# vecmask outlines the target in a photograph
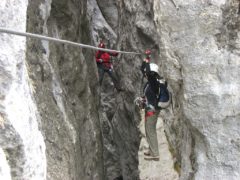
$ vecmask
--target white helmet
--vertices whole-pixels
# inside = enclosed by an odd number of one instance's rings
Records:
[[[158,74],[159,74],[159,70],[158,65],[154,63],[150,63],[150,71],[155,72]]]

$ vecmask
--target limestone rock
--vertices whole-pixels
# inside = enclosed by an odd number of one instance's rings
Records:
[[[119,3],[117,1],[101,0],[97,0],[97,3],[99,7],[104,18],[110,26],[114,31],[117,31],[118,25],[118,16],[119,16],[117,4]]]
[[[16,179],[81,179],[85,180],[92,179],[104,179],[101,135],[100,124],[98,116],[98,90],[96,80],[96,65],[91,60],[93,57],[90,51],[52,43],[31,39],[9,35],[4,34],[0,34],[1,41],[0,60],[1,82],[1,133],[0,143],[1,151],[0,172],[1,178]],[[90,36],[88,22],[86,18],[86,11],[87,3],[79,0],[74,2],[50,0],[44,1],[23,1],[16,0],[12,1],[1,1],[0,5],[1,21],[1,26],[12,28],[19,31],[26,31],[87,44],[90,42]],[[87,76],[91,72],[91,76]]]
[[[161,66],[161,75],[168,80],[173,96],[173,107],[162,111],[163,123],[170,150],[174,159],[174,168],[178,171],[181,180],[193,179],[200,180],[211,179],[236,180],[240,178],[240,165],[239,161],[240,149],[239,117],[240,105],[239,56],[240,52],[239,27],[239,0],[231,0],[186,1],[180,0],[123,0],[119,1],[109,0],[77,0],[73,1],[61,0],[37,0],[33,1],[19,0],[0,0],[0,26],[13,28],[22,32],[26,31],[96,46],[102,38],[106,43],[107,47],[127,51],[144,52],[147,48],[152,50],[152,61]],[[158,171],[159,165],[144,164],[138,154],[141,137],[138,127],[141,119],[139,110],[134,106],[134,99],[142,94],[142,77],[139,69],[144,55],[120,55],[113,60],[115,74],[123,91],[119,92],[114,88],[109,77],[105,76],[103,86],[99,88],[97,69],[94,57],[95,51],[4,34],[0,34],[0,84],[0,179],[80,179],[85,180],[140,179],[142,176],[137,167],[147,167],[144,172]],[[177,179],[174,169],[167,169],[174,173],[173,177]],[[159,132],[163,133],[163,128],[158,128]],[[155,166],[150,171],[148,165]],[[145,173],[144,177],[151,177]]]
[[[239,157],[240,151],[238,144],[240,135],[239,130],[239,109],[240,99],[238,90],[240,86],[239,75],[239,38],[238,33],[239,27],[239,1],[234,0],[226,1],[175,1],[180,6],[178,11],[171,2],[167,1],[155,2],[155,15],[161,39],[161,46],[162,70],[165,76],[170,80],[175,96],[175,114],[166,113],[166,129],[168,137],[181,165],[181,179],[195,179],[199,180],[206,179],[221,179],[226,180],[239,179],[240,175]]]
[[[0,50],[0,71],[1,75],[0,82],[1,83],[0,88],[1,95],[0,102],[0,114],[1,118],[0,133],[0,179],[46,179],[46,168],[45,145],[42,134],[39,129],[39,112],[36,107],[35,101],[33,97],[33,87],[28,75],[28,72],[25,54],[26,50],[26,38],[6,35],[1,33],[0,36],[1,45]],[[28,2],[24,0],[15,0],[13,1],[0,1],[0,13],[1,17],[0,26],[12,28],[16,28],[21,31],[26,32],[26,11],[28,4]]]
[[[50,43],[43,41],[37,41],[32,39],[27,42],[28,47],[27,54],[27,58],[30,68],[30,76],[35,83],[36,92],[35,97],[38,109],[40,113],[42,126],[41,126],[44,136],[46,145],[47,167],[48,172],[47,179],[81,179],[85,180],[92,179],[103,179],[102,139],[101,136],[100,124],[98,116],[98,83],[95,81],[96,77],[96,66],[93,60],[93,56],[91,51],[87,50],[60,44]],[[30,1],[28,8],[28,17],[27,28],[29,32],[37,33],[81,43],[89,44],[90,40],[90,34],[88,22],[86,17],[87,3],[79,0],[74,2],[53,0],[51,1]]]

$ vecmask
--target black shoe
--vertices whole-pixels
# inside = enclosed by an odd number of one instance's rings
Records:
[[[144,152],[145,157],[146,156],[150,156],[151,155],[149,151],[145,151],[147,152]]]
[[[159,161],[160,157],[159,159],[159,156],[145,156],[144,159],[146,160],[150,160]]]

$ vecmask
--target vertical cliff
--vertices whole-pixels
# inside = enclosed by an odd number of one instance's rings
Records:
[[[30,70],[30,76],[34,83],[35,89],[35,98],[41,118],[41,129],[45,138],[46,148],[48,179],[103,179],[102,146],[101,134],[97,108],[99,103],[98,88],[96,69],[92,51],[84,50],[70,46],[53,44],[45,41],[31,40],[27,42],[28,47],[27,56],[27,60]],[[78,1],[73,2],[52,0],[53,1],[33,1],[29,2],[27,28],[28,31],[77,42],[90,44],[90,39],[89,26],[86,17],[86,2]]]
[[[239,146],[239,106],[240,102],[239,93],[239,23],[239,1],[234,0],[226,1],[174,1],[180,9],[176,9],[171,1],[166,0],[164,1],[155,1],[155,19],[157,24],[160,37],[160,43],[161,51],[160,56],[162,60],[161,67],[164,74],[169,80],[174,93],[174,113],[166,113],[165,118],[165,128],[174,153],[178,160],[177,167],[181,166],[181,179],[185,180],[188,179],[239,179],[239,155],[240,151]]]
[[[35,102],[33,88],[31,81],[28,75],[28,70],[26,62],[26,39],[21,37],[11,36],[4,34],[0,34],[0,39],[1,43],[0,48],[0,71],[1,75],[0,82],[0,122],[0,178],[5,180],[16,179],[46,179],[46,168],[45,145],[42,134],[39,130],[40,117]],[[26,31],[26,23],[27,15],[26,11],[28,4],[28,2],[24,0],[16,0],[12,1],[1,1],[0,6],[0,13],[1,17],[0,26],[12,28],[16,28],[22,31]]]
[[[102,145],[100,125],[97,108],[99,103],[97,76],[95,63],[93,57],[93,53],[90,51],[63,45],[52,44],[48,42],[1,34],[1,121],[4,125],[1,129],[1,170],[4,178],[13,179],[104,179],[103,174]],[[65,1],[37,0],[39,1],[1,1],[1,26],[25,32],[31,32],[68,40],[90,44],[89,26],[86,17],[86,2],[78,1],[71,2]]]
[[[105,75],[104,83],[101,89],[101,108],[104,143],[105,171],[108,179],[113,179],[116,177],[126,179],[139,179],[138,160],[138,150],[141,138],[138,127],[140,120],[140,116],[138,111],[135,107],[133,102],[136,96],[142,95],[141,85],[141,74],[139,68],[144,57],[143,56],[129,55],[121,55],[116,59],[114,61],[114,69],[116,76],[123,91],[117,92],[114,88],[111,81],[107,75]],[[158,62],[155,58],[158,54],[158,35],[154,24],[153,5],[152,1],[147,2],[143,1],[101,1],[91,0],[89,3],[89,18],[91,21],[92,36],[96,46],[100,39],[102,39],[106,42],[108,47],[112,47],[120,50],[140,52],[144,52],[146,48],[152,48],[153,52],[154,61]],[[108,15],[110,11],[112,15]]]
[[[102,38],[108,47],[126,51],[144,52],[149,47],[152,51],[152,61],[160,66],[162,76],[168,80],[173,96],[173,109],[169,108],[160,112],[164,122],[158,126],[159,135],[163,136],[165,132],[174,161],[174,167],[182,180],[194,179],[198,180],[209,179],[237,180],[240,176],[239,156],[240,152],[239,114],[240,110],[239,54],[240,48],[239,32],[240,24],[239,0],[209,0],[205,1],[193,0],[189,1],[173,0],[76,0],[72,1],[60,0],[2,0],[0,4],[1,26],[25,32],[31,32],[96,46]],[[123,91],[117,91],[106,73],[103,85],[99,88],[97,69],[94,57],[95,51],[44,41],[3,34],[0,34],[0,137],[0,179],[59,179],[90,180],[94,179],[113,180],[122,179],[129,180],[147,177],[163,178],[163,169],[158,163],[141,161],[142,152],[138,155],[142,135],[139,130],[141,116],[139,111],[134,105],[134,99],[142,94],[141,74],[139,68],[144,57],[141,55],[121,54],[113,60],[115,74]],[[168,151],[164,136],[159,142],[161,147]],[[173,177],[178,179],[177,174],[165,178]],[[172,168],[170,162],[167,171]],[[172,157],[168,154],[169,162]]]

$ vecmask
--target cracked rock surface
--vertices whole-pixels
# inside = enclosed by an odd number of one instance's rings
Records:
[[[30,32],[96,46],[102,38],[108,48],[128,51],[143,52],[148,48],[152,50],[152,61],[158,64],[162,75],[168,82],[173,95],[173,107],[162,111],[161,116],[163,120],[161,126],[157,129],[163,138],[159,137],[160,151],[168,153],[159,164],[143,161],[142,153],[138,154],[145,145],[141,143],[142,135],[139,128],[142,113],[133,104],[135,98],[142,95],[141,73],[139,69],[144,56],[138,55],[121,54],[113,60],[115,74],[123,91],[119,92],[114,88],[110,78],[105,74],[103,86],[99,88],[97,69],[94,57],[95,51],[33,39],[4,34],[0,33],[0,179],[7,179],[99,180],[133,180],[163,177],[184,180],[238,180],[240,176],[240,130],[239,118],[240,106],[240,67],[240,31],[239,0],[160,0],[74,0],[70,1],[64,0],[0,0],[0,26],[24,32]]]
[[[239,156],[240,150],[238,145],[240,134],[239,128],[240,96],[238,89],[240,88],[239,74],[240,70],[239,61],[240,60],[239,53],[239,1],[235,0],[209,1],[175,1],[179,7],[178,11],[170,1],[155,2],[155,19],[161,39],[161,45],[162,52],[160,56],[162,60],[161,67],[164,74],[170,81],[174,94],[174,114],[170,112],[165,114],[165,129],[171,146],[174,150],[173,155],[177,157],[180,170],[181,179],[197,179],[195,180],[209,179],[213,180],[218,179],[228,180],[232,179],[237,180],[240,176]]]

